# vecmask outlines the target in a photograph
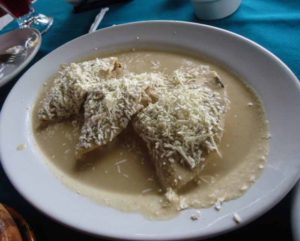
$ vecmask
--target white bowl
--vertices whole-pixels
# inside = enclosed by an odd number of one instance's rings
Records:
[[[241,3],[241,0],[191,0],[196,15],[199,19],[208,20],[214,20],[224,18],[234,13],[239,7]]]
[[[300,107],[300,90],[298,80],[290,70],[275,56],[260,46],[245,38],[227,31],[208,26],[182,22],[155,21],[134,23],[107,28],[78,38],[66,44],[52,52],[34,65],[22,76],[7,98],[2,110],[0,122],[0,149],[3,168],[16,189],[33,205],[51,217],[67,225],[92,234],[133,240],[137,239],[146,240],[173,240],[193,238],[205,238],[238,228],[248,223],[263,214],[283,198],[296,182],[300,172],[300,154],[299,150],[300,136]],[[262,98],[270,124],[270,130],[272,134],[269,158],[263,174],[248,192],[240,198],[226,203],[221,212],[217,212],[212,208],[201,210],[201,218],[196,222],[191,222],[190,217],[194,212],[186,209],[173,219],[160,221],[151,221],[136,213],[126,213],[110,208],[96,204],[88,199],[75,193],[62,184],[46,165],[45,157],[37,145],[32,132],[32,108],[44,83],[51,75],[57,71],[60,64],[67,63],[100,50],[109,50],[150,45],[150,44],[166,48],[173,45],[179,48],[192,50],[197,53],[206,55],[223,64],[241,76],[251,85]],[[236,224],[231,217],[235,211],[242,217],[242,224]],[[17,151],[16,146],[26,143],[27,147],[24,151]]]

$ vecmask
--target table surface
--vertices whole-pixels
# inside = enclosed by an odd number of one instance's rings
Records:
[[[190,1],[180,0],[134,0],[124,4],[112,6],[102,22],[99,28],[108,27],[115,24],[146,20],[177,20],[198,22],[226,29],[244,36],[260,44],[275,54],[288,65],[298,78],[300,77],[300,66],[298,62],[300,58],[300,1],[290,0],[243,0],[240,8],[236,13],[222,20],[210,21],[199,21],[194,15]],[[86,34],[99,9],[73,14],[72,6],[63,0],[38,0],[34,5],[35,11],[54,17],[54,25],[43,37],[43,42],[37,55],[25,70],[20,73],[17,77],[0,89],[0,111],[8,93],[21,76],[30,66],[56,48],[65,43],[79,36]],[[48,241],[57,240],[87,241],[106,240],[89,236],[64,226],[50,219],[36,209],[19,195],[7,178],[0,164],[0,202],[5,203],[17,209],[28,221],[34,230],[38,240]],[[253,240],[258,239],[273,240],[292,240],[290,215],[293,196],[292,190],[284,199],[267,213],[250,224],[236,231],[217,237],[210,240]],[[0,32],[2,34],[17,27],[14,21]]]

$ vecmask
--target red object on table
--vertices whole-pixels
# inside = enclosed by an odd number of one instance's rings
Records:
[[[5,10],[9,12],[13,17],[18,18],[29,13],[30,11],[30,5],[31,1],[29,0],[0,0],[0,4],[4,9]]]

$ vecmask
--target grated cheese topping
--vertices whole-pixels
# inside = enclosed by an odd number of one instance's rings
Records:
[[[115,79],[114,81],[110,81],[110,85],[100,85],[88,94],[84,106],[84,123],[82,127],[78,147],[77,145],[77,150],[81,152],[86,152],[112,141],[121,131],[127,127],[132,115],[142,108],[139,100],[141,97],[141,93],[142,89],[133,91],[130,90],[131,86],[124,80]]]
[[[79,142],[77,146],[77,156],[79,157],[83,154],[101,146],[105,145],[110,142],[126,128],[130,121],[132,116],[144,107],[142,104],[151,101],[146,91],[155,81],[153,79],[158,80],[161,76],[158,74],[136,74],[128,73],[119,78],[113,78],[100,84],[93,85],[93,86],[87,95],[84,105],[84,123],[82,127]]]
[[[224,86],[216,72],[210,70],[209,66],[201,65],[197,67],[185,66],[178,69],[162,83],[156,86],[155,91],[159,97],[157,102],[151,103],[145,108],[138,112],[133,121],[134,128],[139,135],[146,143],[150,154],[154,162],[159,179],[163,186],[178,189],[197,177],[204,166],[206,157],[208,153],[215,151],[220,155],[217,145],[221,138],[223,133],[224,117],[229,103],[226,96]],[[191,170],[188,172],[183,172],[181,167],[186,167]]]
[[[166,174],[159,169],[167,170],[171,168],[171,183],[162,183],[166,187],[177,187],[193,179],[186,176],[193,176],[199,172],[194,169],[202,170],[205,158],[208,153],[214,151],[219,153],[217,145],[223,133],[223,122],[228,103],[224,86],[216,72],[212,71],[209,66],[203,65],[196,66],[185,65],[168,75],[164,73],[157,72],[136,74],[127,72],[116,57],[110,57],[66,65],[62,67],[53,85],[42,102],[38,115],[41,121],[48,122],[64,120],[74,116],[83,116],[83,122],[81,129],[79,141],[76,150],[78,157],[96,148],[102,147],[115,139],[127,126],[132,120],[135,131],[144,140],[155,163],[157,173],[159,177]],[[191,170],[190,174],[176,172],[177,165]]]
[[[113,57],[100,59],[98,57],[94,60],[87,61],[80,63],[72,63],[67,65],[63,65],[58,73],[58,76],[54,79],[54,83],[52,87],[48,92],[46,96],[42,101],[42,106],[39,111],[38,114],[39,119],[46,122],[53,122],[63,120],[79,114],[82,105],[89,89],[93,84],[100,83],[112,77],[117,76],[120,72],[122,67],[117,58]]]
[[[242,220],[239,214],[238,213],[234,213],[233,216],[233,220],[238,224],[239,224],[243,221]]]
[[[134,124],[135,128],[139,134],[147,144],[152,156],[156,159],[162,159],[167,160],[172,163],[174,160],[182,164],[186,164],[192,169],[203,160],[202,158],[205,153],[217,150],[217,144],[223,130],[220,124],[222,116],[226,110],[220,95],[205,86],[202,86],[196,89],[191,89],[184,87],[176,88],[165,93],[159,98],[158,102],[151,104],[140,112],[138,114]]]

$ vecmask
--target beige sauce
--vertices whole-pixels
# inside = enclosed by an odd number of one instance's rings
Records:
[[[99,203],[125,211],[131,211],[139,212],[150,218],[167,218],[175,215],[178,211],[172,206],[165,207],[165,199],[156,177],[155,173],[144,147],[140,145],[141,142],[132,130],[128,130],[116,141],[104,151],[92,154],[84,161],[75,161],[74,154],[74,147],[78,139],[79,130],[75,122],[71,123],[66,122],[50,126],[42,131],[35,131],[35,137],[40,147],[47,157],[47,162],[65,184],[80,194],[86,196]],[[226,119],[224,136],[219,148],[223,156],[222,159],[214,154],[210,156],[202,176],[197,184],[191,185],[180,193],[188,206],[200,208],[213,206],[220,199],[230,200],[240,197],[260,175],[263,169],[268,152],[268,127],[265,115],[260,101],[253,91],[244,84],[241,80],[231,73],[213,64],[209,63],[213,69],[217,71],[226,85],[231,104]],[[136,51],[115,54],[130,71],[137,72],[158,71],[171,72],[182,65],[195,65],[208,63],[192,57],[175,53],[152,51]],[[38,124],[36,112],[39,105],[36,105],[33,116],[35,130]]]

